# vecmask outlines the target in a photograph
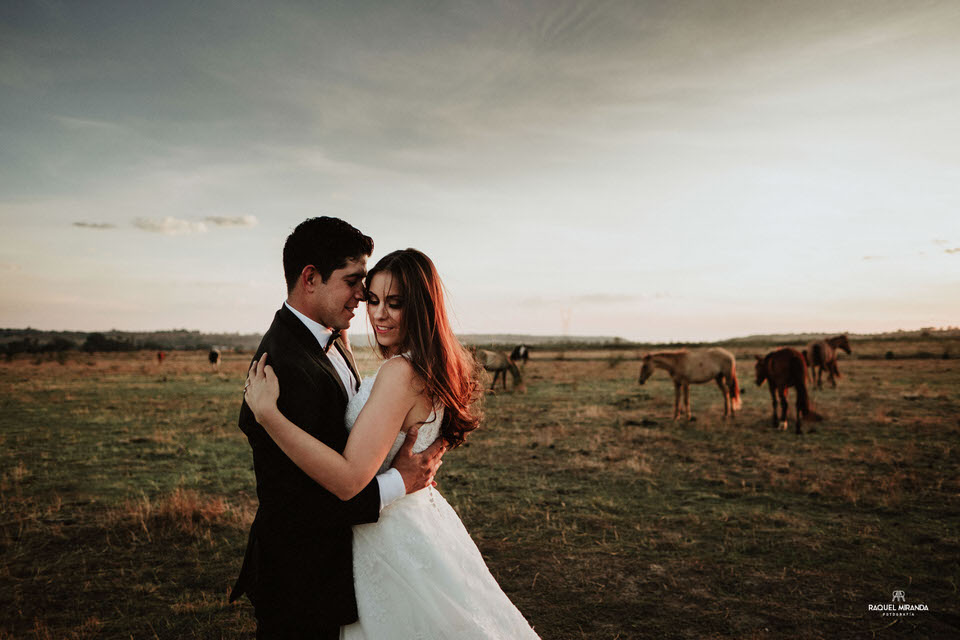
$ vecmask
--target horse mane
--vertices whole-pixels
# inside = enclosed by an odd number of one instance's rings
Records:
[[[847,334],[840,334],[827,339],[826,341],[829,345],[835,349],[840,348],[844,345],[849,349],[849,340]]]

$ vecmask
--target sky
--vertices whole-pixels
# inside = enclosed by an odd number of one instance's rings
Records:
[[[391,250],[413,246],[430,255],[444,279],[457,332],[611,336],[650,341],[701,340],[784,332],[868,332],[960,325],[960,6],[957,2],[649,0],[492,2],[68,2],[11,0],[0,6],[0,326],[95,331],[187,328],[208,332],[263,332],[286,295],[280,255],[285,238],[300,221],[319,214],[341,217],[375,239],[373,261]]]

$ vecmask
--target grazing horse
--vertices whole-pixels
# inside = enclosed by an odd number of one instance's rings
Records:
[[[837,350],[841,349],[848,354],[852,353],[847,336],[843,334],[826,339],[809,343],[804,354],[809,368],[809,378],[811,385],[816,381],[817,389],[822,388],[822,375],[825,369],[828,374],[828,379],[834,389],[837,385],[835,379],[841,377],[837,364],[838,356]]]
[[[509,359],[515,363],[519,364],[520,368],[525,368],[525,366],[529,357],[529,349],[524,343],[516,346],[510,354]]]
[[[497,352],[485,350],[477,350],[475,354],[476,359],[483,367],[486,370],[494,373],[493,381],[490,388],[491,392],[494,388],[498,377],[502,377],[503,390],[506,391],[506,374],[508,370],[512,376],[514,390],[525,392],[526,388],[522,378],[522,373],[515,363],[509,358],[505,352]]]
[[[715,380],[724,398],[724,418],[740,409],[741,405],[739,384],[736,375],[736,363],[734,355],[723,348],[710,348],[696,351],[661,351],[644,354],[638,383],[642,385],[653,373],[655,368],[665,369],[673,380],[675,388],[674,420],[678,419],[680,412],[680,400],[682,391],[685,410],[688,420],[692,420],[689,398],[689,383],[703,383]]]
[[[788,387],[794,387],[797,393],[795,434],[801,434],[802,416],[815,421],[823,418],[811,410],[806,383],[807,375],[805,357],[796,349],[785,347],[773,351],[763,356],[756,356],[756,385],[761,386],[766,379],[770,391],[773,410],[772,422],[774,427],[778,426],[777,411],[777,403],[779,398],[781,413],[779,425],[783,431],[789,427],[787,415],[788,410],[787,391]]]
[[[219,372],[220,368],[221,358],[221,354],[220,350],[216,348],[212,348],[208,354],[208,359],[211,365],[214,370]]]

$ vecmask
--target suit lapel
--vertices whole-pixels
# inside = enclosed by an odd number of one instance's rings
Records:
[[[294,335],[301,344],[306,352],[337,384],[346,401],[349,397],[342,380],[315,337],[299,318],[294,315],[290,310],[283,306],[277,313],[277,318],[281,320]]]

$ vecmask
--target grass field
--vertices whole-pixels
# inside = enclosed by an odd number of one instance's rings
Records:
[[[769,392],[753,385],[752,360],[738,352],[745,408],[735,421],[722,421],[722,400],[713,384],[691,389],[695,422],[672,422],[672,386],[662,371],[640,388],[633,353],[595,351],[581,354],[536,352],[527,369],[528,393],[488,395],[485,424],[465,446],[446,455],[439,488],[457,509],[502,586],[544,638],[960,638],[960,360],[902,358],[913,346],[884,344],[897,359],[844,359],[839,388],[814,392],[815,409],[828,418],[803,437],[771,429]],[[72,354],[63,362],[26,358],[0,364],[0,638],[253,638],[252,610],[246,602],[229,605],[225,600],[239,567],[256,504],[250,450],[235,424],[248,355],[226,354],[221,373],[211,371],[204,353],[174,352],[161,367],[150,353],[103,355]],[[925,603],[930,611],[896,619],[867,611],[869,604],[890,604],[894,590],[904,590],[907,603]],[[361,364],[369,372],[377,365],[367,356]]]

